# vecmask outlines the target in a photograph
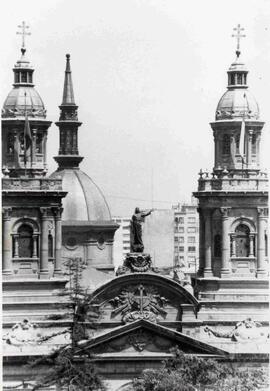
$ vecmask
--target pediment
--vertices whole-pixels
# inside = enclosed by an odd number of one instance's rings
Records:
[[[133,273],[133,274],[117,277],[98,288],[93,294],[95,303],[99,306],[100,312],[99,323],[115,324],[124,323],[129,323],[139,319],[149,320],[153,323],[168,322],[173,322],[181,320],[182,312],[182,306],[188,306],[193,313],[195,319],[199,304],[196,298],[187,290],[177,282],[170,278],[165,277],[148,273]]]
[[[84,343],[84,344],[80,349],[81,352],[90,349],[93,354],[102,354],[106,353],[115,354],[138,354],[138,352],[159,354],[162,353],[170,353],[170,349],[176,346],[185,353],[203,355],[225,355],[227,352],[186,335],[158,324],[154,324],[146,320],[139,320],[132,323],[121,326],[107,332],[103,333]]]

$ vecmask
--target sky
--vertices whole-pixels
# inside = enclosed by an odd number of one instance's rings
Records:
[[[49,173],[58,168],[53,158],[59,151],[58,129],[54,123],[59,117],[59,107],[62,97],[66,53],[70,53],[75,100],[79,108],[79,120],[84,123],[79,129],[79,152],[84,158],[80,168],[88,174],[104,193],[113,215],[130,216],[136,206],[144,208],[171,208],[172,204],[190,201],[192,191],[196,191],[199,168],[212,170],[214,155],[213,137],[209,122],[213,121],[217,104],[226,89],[228,68],[235,58],[236,41],[231,36],[234,28],[239,22],[245,29],[246,38],[241,41],[242,57],[249,71],[248,82],[251,91],[258,101],[262,120],[266,122],[262,135],[261,168],[268,167],[270,116],[269,98],[270,88],[270,0],[203,0],[79,0],[75,1],[67,0],[26,1],[14,0],[2,5],[0,26],[2,55],[0,68],[1,98],[2,103],[12,87],[13,77],[12,67],[20,56],[21,37],[16,35],[17,25],[24,21],[30,26],[31,36],[26,37],[27,56],[34,68],[35,87],[43,99],[47,112],[47,119],[54,122],[49,130],[48,149]]]

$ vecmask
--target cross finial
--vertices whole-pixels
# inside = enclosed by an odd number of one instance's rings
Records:
[[[16,32],[16,34],[21,35],[22,35],[22,49],[25,49],[25,36],[27,35],[31,35],[31,33],[26,30],[30,28],[26,24],[24,20],[21,25],[18,25],[18,28],[22,30],[18,32]]]
[[[236,27],[232,29],[237,33],[231,35],[233,36],[231,37],[235,37],[237,41],[237,46],[236,53],[237,57],[239,57],[241,52],[240,51],[240,39],[244,37],[246,37],[246,35],[240,33],[245,29],[241,27],[239,23]]]

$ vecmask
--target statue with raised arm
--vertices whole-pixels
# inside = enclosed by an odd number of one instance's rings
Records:
[[[131,220],[130,231],[131,252],[143,253],[144,249],[144,247],[142,239],[142,224],[144,221],[145,217],[151,214],[154,209],[146,210],[140,210],[137,206]]]

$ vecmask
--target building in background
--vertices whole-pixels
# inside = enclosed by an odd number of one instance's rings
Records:
[[[173,250],[174,240],[174,215],[173,210],[169,209],[155,209],[151,214],[145,218],[143,229],[143,234],[144,252],[150,254],[152,261],[153,266],[161,268],[174,266],[174,254]]]
[[[183,265],[191,271],[195,272],[197,268],[197,262],[199,254],[199,217],[197,211],[197,205],[196,201],[192,200],[192,202],[188,204],[186,203],[174,205],[172,208],[174,212],[174,265]]]
[[[117,217],[112,217],[112,220],[119,225],[119,227],[115,234],[114,240],[113,251],[113,263],[116,271],[118,267],[118,266],[122,265],[123,261],[128,253],[130,252],[130,217],[125,217],[115,216]]]

